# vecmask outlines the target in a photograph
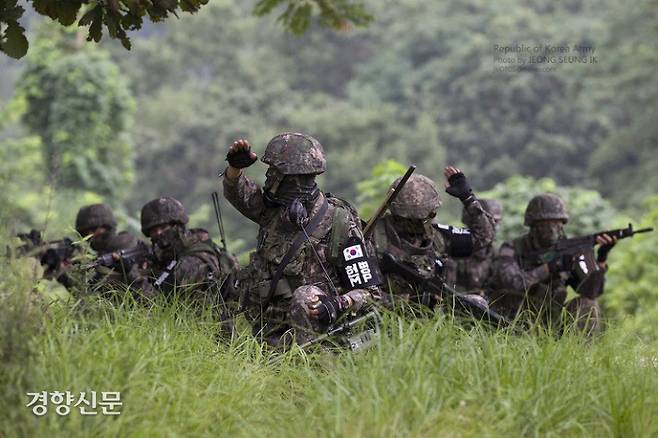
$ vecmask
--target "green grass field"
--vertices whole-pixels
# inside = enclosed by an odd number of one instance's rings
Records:
[[[4,268],[0,301],[0,320],[2,355],[1,436],[340,436],[650,436],[658,434],[658,355],[655,344],[643,343],[629,333],[614,327],[592,342],[573,333],[558,339],[548,334],[516,334],[476,327],[465,328],[451,318],[439,315],[427,320],[404,321],[390,315],[384,317],[384,332],[371,350],[357,353],[302,352],[294,349],[272,363],[274,354],[244,332],[228,343],[217,339],[217,325],[208,314],[200,315],[180,305],[146,307],[128,304],[116,307],[104,301],[52,306],[44,313],[42,304],[25,301],[25,276]],[[67,416],[57,416],[52,405],[45,416],[37,418],[27,406],[27,392],[56,391],[120,391],[123,404],[120,416],[81,416],[76,408]]]

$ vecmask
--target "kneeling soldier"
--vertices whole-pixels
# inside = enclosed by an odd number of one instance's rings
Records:
[[[227,200],[246,217],[259,225],[257,248],[251,256],[250,263],[239,275],[239,284],[243,306],[252,325],[254,335],[273,345],[286,345],[294,338],[300,344],[327,330],[343,315],[360,312],[368,302],[379,297],[377,269],[368,258],[358,216],[347,202],[320,191],[314,178],[326,170],[326,163],[322,147],[316,139],[300,133],[284,133],[273,138],[267,146],[262,161],[269,166],[263,188],[244,176],[242,169],[254,163],[257,159],[246,140],[237,140],[229,149],[227,156],[228,166],[223,180],[224,194]]]

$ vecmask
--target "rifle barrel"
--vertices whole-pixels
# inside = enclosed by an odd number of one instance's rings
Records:
[[[416,169],[416,165],[410,165],[406,172],[396,187],[389,191],[386,197],[373,216],[368,222],[363,231],[364,237],[367,239],[374,229],[374,226],[377,221],[384,213],[389,206],[395,199],[410,177]]]

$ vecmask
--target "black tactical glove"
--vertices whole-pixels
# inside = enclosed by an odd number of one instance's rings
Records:
[[[598,250],[597,253],[597,262],[602,263],[606,262],[607,261],[607,257],[610,251],[614,246],[616,244],[611,244],[607,245],[601,245]]]
[[[229,151],[227,154],[226,159],[231,167],[241,169],[251,166],[257,159],[251,157],[251,152],[250,148],[246,149],[247,150]]]
[[[348,299],[342,296],[332,297],[323,295],[319,296],[320,302],[317,308],[320,312],[317,317],[321,325],[326,328],[335,323],[341,314],[348,306]]]
[[[448,178],[449,186],[446,188],[446,192],[453,196],[459,198],[463,203],[467,203],[474,198],[471,188],[463,172],[460,172],[452,175]]]
[[[567,255],[562,255],[554,258],[548,262],[548,268],[551,273],[569,272],[573,269],[574,265],[574,257]]]

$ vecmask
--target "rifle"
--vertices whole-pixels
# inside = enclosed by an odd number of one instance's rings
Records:
[[[488,321],[494,325],[501,327],[506,327],[511,324],[508,319],[482,304],[459,292],[444,282],[440,277],[436,276],[432,278],[425,278],[414,268],[398,260],[389,253],[384,253],[380,265],[382,272],[398,275],[407,281],[415,285],[418,289],[422,290],[424,296],[427,292],[443,296],[447,296],[452,300],[453,308],[461,313],[474,317],[476,319]],[[439,272],[440,266],[437,266],[436,272]],[[436,264],[441,264],[438,260]]]
[[[627,228],[623,228],[599,232],[593,234],[560,240],[550,248],[546,250],[532,252],[525,256],[529,263],[537,265],[550,262],[561,257],[574,257],[582,255],[590,250],[597,242],[597,238],[605,234],[618,239],[630,238],[636,234],[652,232],[654,228],[646,228],[635,230],[630,222]]]
[[[416,165],[410,165],[408,169],[398,184],[388,192],[386,197],[372,218],[368,222],[363,231],[364,237],[366,240],[374,230],[374,226],[379,219],[384,214],[386,210],[395,199],[410,177],[416,169]]]
[[[381,319],[380,315],[375,309],[366,314],[339,324],[332,325],[327,332],[322,334],[315,338],[300,345],[302,349],[321,342],[335,336],[341,335],[348,336],[346,342],[352,351],[356,351],[368,346],[372,341],[374,336],[378,333],[379,323]],[[372,319],[374,322],[374,327],[370,328],[351,336],[353,328],[361,323]]]
[[[41,249],[43,252],[40,258],[40,264],[46,266],[47,270],[54,271],[58,269],[61,263],[72,258],[75,252],[75,247],[72,240],[68,238],[64,238],[64,239],[56,241],[47,242]]]
[[[152,246],[140,241],[135,247],[108,253],[101,255],[85,267],[88,268],[95,268],[101,266],[112,268],[116,267],[120,263],[128,265],[154,259],[154,255]]]

